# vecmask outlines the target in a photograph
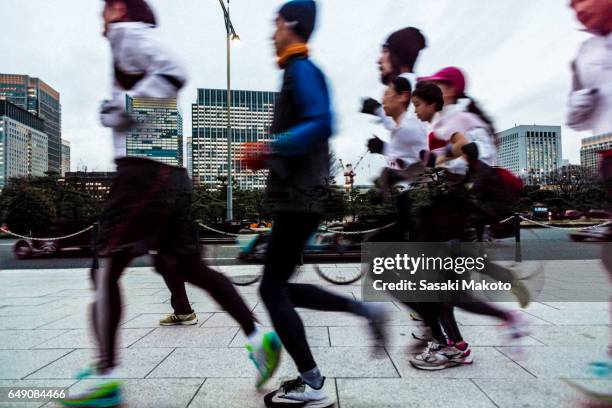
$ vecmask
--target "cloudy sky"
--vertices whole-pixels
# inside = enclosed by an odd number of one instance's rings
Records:
[[[312,56],[327,74],[333,94],[337,132],[333,142],[337,156],[352,162],[365,152],[364,141],[374,132],[385,138],[384,131],[356,112],[362,96],[380,97],[382,93],[376,62],[381,45],[390,32],[408,25],[419,27],[428,38],[428,48],[422,52],[416,69],[419,74],[429,74],[442,67],[452,65],[461,67],[468,73],[468,90],[495,119],[497,129],[502,130],[517,124],[563,125],[570,82],[569,64],[581,42],[586,38],[564,0],[511,0],[499,1],[477,0],[319,0],[320,16],[312,44]],[[63,137],[72,142],[72,168],[83,167],[101,171],[113,168],[110,132],[98,124],[98,102],[110,96],[111,70],[109,46],[101,34],[101,0],[0,0],[4,16],[0,25],[0,72],[38,76],[60,91],[63,110]],[[190,105],[196,100],[196,88],[225,88],[225,30],[218,0],[150,0],[160,22],[160,29],[167,42],[188,67],[191,82],[182,93],[180,103],[184,118],[184,135],[191,135]],[[234,89],[278,90],[280,75],[275,65],[270,41],[274,13],[282,2],[275,0],[231,0],[232,21],[243,41],[233,51],[232,80]],[[580,135],[563,126],[563,156],[573,163],[579,163]],[[357,183],[365,183],[377,173],[381,160],[369,155],[360,167]]]

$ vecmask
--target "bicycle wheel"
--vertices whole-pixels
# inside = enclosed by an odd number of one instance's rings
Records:
[[[339,268],[335,267],[331,268],[321,268],[317,265],[314,265],[314,269],[320,277],[329,282],[338,285],[348,285],[353,283],[361,279],[363,272],[362,274],[361,268],[356,269],[352,268]]]

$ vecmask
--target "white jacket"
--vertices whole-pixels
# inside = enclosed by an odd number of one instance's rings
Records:
[[[391,136],[389,141],[385,143],[384,147],[383,154],[387,159],[387,167],[398,169],[402,168],[398,164],[398,159],[401,160],[406,167],[420,161],[419,155],[421,151],[427,149],[427,137],[426,128],[423,123],[412,114],[408,112],[403,114],[399,124],[397,124],[393,121],[394,127],[391,131]]]
[[[592,130],[594,135],[598,135],[612,132],[612,32],[606,36],[594,35],[583,43],[580,48],[577,56],[572,65],[574,75],[572,89],[569,99],[569,108],[567,116],[567,125],[576,130]]]
[[[107,102],[103,107],[102,121],[103,125],[113,128],[114,158],[125,157],[126,153],[126,140],[127,132],[116,124],[122,121],[116,116],[125,115],[126,101],[126,95],[135,98],[177,98],[179,90],[183,87],[187,80],[186,72],[183,67],[157,37],[157,33],[153,26],[139,22],[121,22],[110,24],[106,35],[110,43],[114,62],[114,77],[111,103]]]
[[[491,135],[490,127],[480,117],[473,113],[466,111],[470,102],[469,98],[463,98],[458,100],[456,104],[449,105],[445,105],[442,111],[435,115],[431,125],[431,136],[439,141],[449,143],[453,135],[458,132],[462,133],[466,138],[468,142],[473,142],[477,145],[480,160],[490,166],[495,166],[497,158],[497,150],[495,142],[495,138]],[[467,162],[461,157],[446,162],[444,166],[452,173],[461,174],[465,174],[467,170]],[[432,150],[441,155],[445,154],[445,147]]]

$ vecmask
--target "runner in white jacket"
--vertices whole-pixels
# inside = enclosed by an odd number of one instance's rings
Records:
[[[435,158],[435,163],[429,163],[435,165],[444,165],[451,173],[460,174],[465,174],[467,170],[467,162],[461,157],[463,153],[461,149],[464,145],[474,142],[478,148],[478,159],[492,167],[496,164],[497,151],[492,122],[478,107],[473,100],[465,95],[466,82],[465,77],[459,68],[447,67],[430,76],[419,78],[420,81],[430,81],[439,86],[442,91],[444,99],[444,107],[441,112],[437,113],[433,119],[429,136],[429,150],[433,153],[430,157]]]
[[[101,115],[102,125],[113,128],[114,157],[118,158],[126,156],[126,143],[127,131],[134,123],[126,112],[126,96],[134,98],[163,98],[172,99],[177,97],[179,91],[187,81],[186,71],[163,43],[158,39],[154,24],[137,21],[111,23],[107,26],[106,36],[110,43],[114,62],[114,79],[112,96],[112,101],[105,101],[102,106]]]
[[[612,133],[612,2],[608,0],[572,0],[570,5],[576,13],[578,19],[584,26],[593,35],[582,44],[575,59],[572,63],[573,82],[568,104],[567,125],[576,130],[590,131],[595,135],[600,135]],[[600,174],[607,191],[608,198],[612,200],[612,150],[601,151]],[[604,245],[602,253],[602,262],[612,277],[612,252],[606,250]],[[608,371],[612,370],[612,342],[608,347],[608,360],[592,364],[597,372],[597,367],[606,366]],[[612,229],[608,229],[608,236],[612,238]]]

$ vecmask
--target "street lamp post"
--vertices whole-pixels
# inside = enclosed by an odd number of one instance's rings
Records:
[[[226,29],[227,66],[227,170],[227,222],[230,223],[233,221],[233,208],[232,185],[232,139],[231,116],[231,104],[232,100],[231,95],[231,53],[230,49],[232,41],[239,41],[239,37],[236,33],[230,18],[229,7],[229,0],[227,0],[227,8],[225,5],[223,0],[219,0],[219,2],[223,11]]]

